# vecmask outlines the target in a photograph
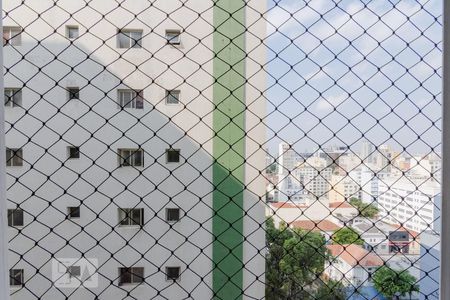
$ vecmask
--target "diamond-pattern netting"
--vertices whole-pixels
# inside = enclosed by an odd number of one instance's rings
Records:
[[[442,4],[438,1],[288,0],[77,0],[12,0],[3,2],[3,50],[5,113],[10,289],[11,299],[438,299],[439,280],[440,234]]]

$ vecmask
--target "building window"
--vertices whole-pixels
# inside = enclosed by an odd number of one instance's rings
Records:
[[[22,93],[21,89],[15,88],[6,88],[4,89],[5,103],[5,107],[14,107],[21,106],[22,104]]]
[[[180,150],[178,149],[167,149],[166,152],[166,162],[169,163],[176,163],[180,162]]]
[[[180,91],[178,90],[167,90],[166,93],[166,104],[179,104],[180,98]]]
[[[71,159],[79,159],[80,157],[80,152],[79,147],[73,146],[69,146],[68,149],[68,158]]]
[[[166,267],[166,280],[171,280],[175,281],[179,279],[180,277],[180,267]]]
[[[180,217],[180,209],[178,208],[167,208],[166,211],[166,221],[170,223],[179,221]]]
[[[10,280],[10,286],[22,286],[24,283],[24,270],[22,269],[11,269],[9,270]]]
[[[6,166],[23,166],[23,153],[22,149],[16,148],[18,149],[7,148],[6,151]]]
[[[80,207],[69,207],[67,208],[68,212],[68,218],[71,219],[80,218]]]
[[[179,45],[181,41],[180,36],[181,33],[180,30],[166,30],[166,35],[167,43],[170,44],[175,45]]]
[[[143,224],[144,210],[143,208],[120,208],[118,209],[119,215],[119,222],[120,226],[142,226]]]
[[[23,226],[24,224],[24,213],[22,209],[16,208],[18,209],[9,209],[7,210],[8,218],[8,226],[12,227]]]
[[[80,90],[79,87],[69,87],[67,88],[68,94],[68,99],[71,100],[75,100],[79,99],[79,94]]]
[[[80,277],[81,275],[81,267],[79,266],[68,266],[67,268],[67,272],[69,275],[69,277]]]
[[[16,46],[20,46],[22,42],[21,39],[21,34],[22,30],[20,27],[16,27],[4,26],[3,29],[3,46],[9,45]]]
[[[118,99],[119,107],[124,108],[130,108],[143,109],[143,90],[139,91],[128,89],[124,90],[118,90]]]
[[[119,31],[117,36],[117,40],[118,48],[140,48],[142,47],[141,43],[143,34],[143,30],[134,30],[124,29]]]
[[[143,150],[139,149],[118,149],[118,153],[119,165],[123,167],[123,166],[127,166],[142,167],[144,164],[144,154]]]
[[[136,267],[126,268],[122,267],[120,268],[119,269],[119,286],[126,284],[138,284],[143,282],[144,280],[144,268],[142,267]]]
[[[66,37],[71,40],[78,38],[79,34],[79,30],[78,26],[74,25],[68,25],[70,26],[66,26]]]

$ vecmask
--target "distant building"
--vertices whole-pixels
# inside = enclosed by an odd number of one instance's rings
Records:
[[[360,246],[352,244],[348,245],[331,245],[326,245],[333,259],[325,261],[324,275],[333,280],[339,281],[346,286],[350,286],[356,288],[362,286],[372,285],[371,275],[376,271],[376,269],[384,265],[383,260],[377,255],[368,251]]]
[[[440,185],[435,181],[428,180],[424,181],[412,181],[406,178],[402,178],[394,180],[387,178],[379,181],[379,186],[378,207],[380,210],[380,217],[387,222],[394,224],[400,224],[405,228],[419,232],[427,230],[440,230],[440,212],[441,202]]]

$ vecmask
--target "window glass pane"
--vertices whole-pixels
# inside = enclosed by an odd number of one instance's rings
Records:
[[[78,27],[68,27],[67,32],[69,40],[70,39],[74,39],[78,37],[79,33]]]
[[[167,94],[167,100],[166,100],[168,104],[178,104],[179,102],[179,92],[177,91],[168,91]]]
[[[23,218],[23,210],[21,209],[15,209],[13,215],[13,226],[23,226],[24,221]]]
[[[131,275],[128,268],[119,268],[120,279],[119,280],[119,285],[125,284],[126,283],[130,283],[131,281]]]
[[[80,207],[69,207],[68,209],[69,213],[69,217],[72,218],[80,218]]]
[[[10,44],[14,46],[18,46],[21,45],[21,30],[19,29],[15,28],[11,30],[11,35]]]
[[[79,147],[69,147],[69,158],[71,159],[75,159],[80,158],[80,154]]]
[[[130,213],[129,209],[119,208],[119,217],[120,225],[128,225],[130,224],[129,211]]]
[[[131,33],[130,31],[131,43],[132,47],[135,48],[140,48],[141,46],[142,32],[140,31],[132,31]]]
[[[143,282],[144,276],[144,268],[140,267],[135,267],[133,268],[132,269],[132,282],[135,283],[139,283]]]
[[[134,152],[134,166],[142,166],[143,164],[143,151],[141,150],[139,150]]]
[[[12,163],[13,166],[22,166],[23,164],[22,154],[22,150],[20,149],[16,149],[14,152]]]
[[[178,31],[166,31],[166,38],[168,42],[168,43],[173,44],[179,44],[180,42],[180,32]]]
[[[22,91],[19,89],[15,89],[13,90],[12,91],[13,101],[12,105],[15,106],[20,106],[22,103]]]
[[[141,215],[142,209],[133,209],[132,212],[132,224],[135,225],[142,225],[141,219]]]
[[[127,32],[119,32],[118,35],[118,47],[121,48],[129,48],[130,46],[130,39]]]
[[[143,107],[143,91],[139,91],[136,96],[136,108],[138,109],[142,109]]]

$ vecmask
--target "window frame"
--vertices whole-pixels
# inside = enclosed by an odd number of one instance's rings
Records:
[[[119,267],[118,270],[119,276],[119,280],[118,284],[119,286],[128,285],[137,285],[143,283],[145,280],[145,271],[144,267]],[[124,281],[124,279],[128,279],[128,278],[124,278],[124,276],[129,276],[129,279],[130,280]]]
[[[21,46],[22,44],[22,34],[23,30],[21,27],[17,26],[3,26],[3,46],[9,46],[7,45],[16,46]],[[8,33],[8,38],[4,38],[6,33]],[[16,33],[14,35],[13,31],[14,32]]]
[[[79,36],[79,26],[77,25],[66,25],[66,35],[64,36],[70,40],[74,40],[78,38]],[[73,37],[70,36],[71,30],[75,30],[74,29],[76,30],[76,35]]]
[[[180,163],[181,159],[181,151],[180,149],[168,148],[170,149],[166,149],[166,163],[170,164],[175,163],[173,164]],[[170,158],[170,154],[168,153],[177,153],[178,155],[178,160],[176,161],[172,161],[168,158]]]
[[[76,159],[80,159],[81,156],[80,147],[76,146],[67,146],[67,155],[69,160]],[[72,150],[74,150],[77,152],[72,152]]]
[[[181,91],[179,90],[166,90],[165,101],[166,105],[179,105],[181,101],[180,102]],[[176,95],[177,102],[176,103],[174,102],[169,101],[169,100],[171,96],[173,100],[175,98],[174,95]]]
[[[144,224],[144,208],[120,208],[119,206],[118,211],[118,217],[119,227],[142,227]],[[138,217],[134,215],[138,212],[140,212],[139,213]],[[137,223],[136,221],[137,217],[140,219]]]
[[[6,166],[9,167],[22,167],[23,165],[23,149],[21,148],[6,148]]]
[[[23,209],[19,208],[7,209],[7,215],[8,223],[8,227],[23,227],[24,225],[24,213]],[[16,224],[16,219],[22,220],[21,221],[19,224]],[[19,213],[20,215],[21,216],[17,216],[16,213]]]
[[[81,217],[81,207],[79,206],[71,206],[67,207],[67,218],[70,219],[80,219]]]
[[[68,101],[75,100],[80,100],[80,89],[81,88],[72,86],[73,87],[69,87],[65,88],[67,89]]]
[[[6,87],[4,89],[5,103],[5,107],[20,107],[22,104],[22,89],[20,88],[14,88]]]
[[[166,213],[165,218],[167,223],[176,223],[180,221],[181,217],[181,209],[179,208],[166,208],[165,213]],[[178,214],[176,219],[172,218],[170,218],[171,216],[171,212],[174,212],[172,211],[177,211]]]
[[[9,272],[9,279],[10,277],[9,283],[10,287],[19,287],[24,285],[24,269],[10,269]],[[17,279],[18,275],[20,276],[20,280],[18,282]],[[12,274],[16,272],[18,273],[14,274]],[[16,284],[13,284],[14,283]]]
[[[144,91],[142,90],[126,89],[118,89],[117,92],[117,99],[118,107],[122,109],[143,109],[144,107]],[[130,100],[124,99],[127,94],[128,94]]]
[[[165,269],[166,281],[179,281],[181,277],[181,267],[179,266],[166,266]],[[169,276],[170,270],[171,269],[177,269],[178,273],[178,276],[175,278]]]
[[[167,44],[176,46],[181,44],[181,30],[173,29],[167,29],[165,32],[165,36],[167,43]],[[174,38],[175,37],[177,38]]]
[[[143,33],[143,29],[128,29],[124,28],[122,29],[118,29],[117,32],[117,48],[121,49],[142,48]],[[125,41],[126,40],[121,40],[121,36],[127,38],[128,43],[124,43]],[[135,34],[139,34],[138,38],[133,37],[131,36]],[[124,45],[127,44],[129,45]]]
[[[144,167],[144,153],[143,149],[138,148],[138,149],[123,148],[119,148],[117,153],[118,155],[118,159],[119,167]],[[136,154],[139,153],[141,157],[140,158],[140,164],[136,164]]]

